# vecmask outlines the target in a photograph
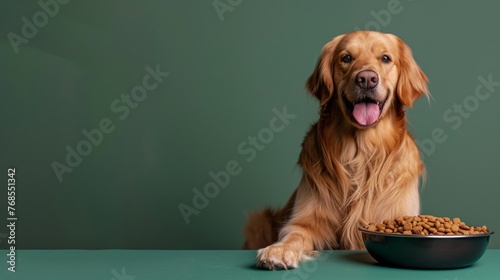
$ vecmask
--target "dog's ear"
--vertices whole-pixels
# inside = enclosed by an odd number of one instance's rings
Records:
[[[314,96],[319,100],[321,106],[325,105],[332,96],[334,92],[333,69],[333,54],[338,44],[344,35],[339,35],[326,44],[323,48],[313,73],[308,79],[306,83],[306,89]]]
[[[397,87],[397,95],[400,101],[406,106],[411,108],[415,100],[422,95],[429,96],[427,84],[428,80],[427,76],[425,74],[417,64],[413,57],[411,50],[400,38],[397,38],[400,54],[400,72]]]

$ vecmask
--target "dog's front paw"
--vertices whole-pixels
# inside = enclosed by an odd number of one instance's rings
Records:
[[[297,251],[287,247],[285,243],[276,243],[258,251],[257,260],[257,267],[264,268],[272,270],[280,269],[297,268],[299,261],[304,260],[302,255],[303,255],[301,250]]]

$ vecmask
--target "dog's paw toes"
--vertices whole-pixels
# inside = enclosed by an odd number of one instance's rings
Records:
[[[281,243],[276,244],[272,245],[258,251],[257,262],[257,267],[264,268],[272,270],[276,270],[294,268],[298,268],[299,257],[299,253],[292,250],[288,250],[285,245]]]
[[[283,261],[287,268],[297,268],[298,266],[299,259],[296,253],[292,251],[288,250],[284,250],[283,253],[282,261]]]

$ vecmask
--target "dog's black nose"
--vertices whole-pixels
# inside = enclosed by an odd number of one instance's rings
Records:
[[[356,75],[356,84],[363,89],[372,89],[376,86],[377,86],[379,80],[376,72],[369,70],[365,70],[360,72]]]

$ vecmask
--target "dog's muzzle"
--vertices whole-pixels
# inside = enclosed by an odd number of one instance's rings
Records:
[[[362,126],[370,126],[377,122],[382,111],[385,101],[377,101],[377,92],[376,88],[378,84],[379,80],[378,74],[376,72],[369,70],[365,70],[358,73],[355,78],[357,100],[354,102],[350,102],[346,97],[346,104],[352,116],[357,123]]]

